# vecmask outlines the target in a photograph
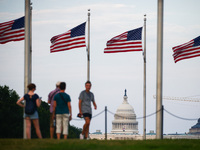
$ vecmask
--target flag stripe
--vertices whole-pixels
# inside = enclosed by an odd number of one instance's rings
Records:
[[[105,50],[110,50],[123,49],[132,49],[130,48],[137,49],[141,49],[141,46],[134,46],[130,45],[130,46],[125,45],[123,46],[114,47],[112,48],[113,47],[105,48]]]
[[[54,50],[54,51],[63,47],[69,47],[69,48],[74,46],[75,45],[82,46],[80,45],[85,46],[85,42],[75,42],[73,43],[64,43],[60,44],[53,48],[51,49]]]
[[[175,61],[179,60],[179,58],[183,58],[181,59],[185,58],[185,59],[192,56],[192,57],[197,56],[198,56],[199,53],[200,55],[200,47],[196,48],[194,48],[184,52],[184,53],[179,54],[175,54],[174,57]]]
[[[126,45],[124,46],[128,45],[132,46],[133,45],[141,46],[142,44],[142,42],[134,42],[130,41],[127,41],[123,42],[119,42],[108,46],[108,48],[112,47],[116,47]]]
[[[191,47],[190,48],[183,50],[185,51],[180,53],[176,52],[172,55],[175,57],[178,56],[189,53],[197,51],[200,49],[199,47]]]
[[[175,59],[175,63],[181,60],[192,58],[200,56],[199,52],[198,54],[194,55],[184,56],[185,57],[180,57],[177,59]]]
[[[104,53],[112,53],[125,52],[138,51],[142,51],[142,42],[141,37],[142,27],[129,31],[125,32],[112,38],[111,40],[107,41],[106,48],[104,49]]]
[[[132,50],[134,49],[127,50],[129,49],[124,50],[118,49],[120,50],[114,50],[104,51],[104,53],[114,53],[123,52],[127,52],[138,51],[142,51],[142,49],[136,49]]]
[[[51,50],[51,54],[53,52],[58,52],[68,50],[72,50],[70,49],[85,47],[82,45],[76,45],[72,47],[62,47],[58,49],[55,50],[57,51]]]
[[[200,41],[200,36],[186,43],[173,47],[172,49],[174,53],[173,55],[175,63],[181,60],[192,58],[200,56],[200,44],[198,43],[200,43],[199,39]]]
[[[61,45],[65,43],[66,45],[71,44],[78,42],[84,42],[85,44],[85,38],[83,37],[79,37],[77,38],[63,38],[55,43],[54,45],[51,45],[51,48],[55,48],[59,45]]]
[[[186,53],[176,56],[174,56],[175,61],[176,60],[180,58],[178,57],[184,58],[182,57],[192,56],[196,55],[200,53],[200,50],[195,50],[197,51],[194,51]]]
[[[4,44],[8,42],[15,41],[17,41],[24,40],[25,36],[24,21],[24,17],[21,17],[21,18],[14,20],[2,23],[0,23],[0,44]],[[15,23],[15,27],[14,29],[12,28]],[[20,25],[19,27],[18,25],[19,23]],[[17,25],[17,28],[16,26]]]
[[[192,46],[194,43],[194,41],[192,40],[184,44],[174,47],[173,46],[173,50],[174,52],[179,51],[182,49],[185,49]]]
[[[50,47],[50,52],[58,52],[73,49],[75,48],[86,47],[85,40],[85,26],[86,22],[85,22],[70,30],[65,33],[57,35],[51,38],[51,43],[52,43]]]

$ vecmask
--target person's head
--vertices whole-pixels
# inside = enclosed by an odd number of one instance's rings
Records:
[[[60,87],[60,83],[62,82],[58,82],[57,81],[56,86],[58,89]]]
[[[30,90],[28,91],[35,90],[36,90],[36,85],[32,83],[31,83],[26,87]]]
[[[86,91],[90,91],[92,85],[90,81],[87,81],[85,84]]]
[[[60,90],[65,90],[66,88],[66,83],[65,82],[61,82],[60,85]]]

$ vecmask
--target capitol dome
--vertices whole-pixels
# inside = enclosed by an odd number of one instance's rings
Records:
[[[126,94],[126,90],[125,89],[125,93],[123,102],[118,108],[114,116],[114,120],[112,122],[112,129],[111,133],[115,133],[120,134],[120,133],[133,134],[138,134],[138,122],[136,120],[136,115],[133,108],[128,102],[127,100],[128,98]]]

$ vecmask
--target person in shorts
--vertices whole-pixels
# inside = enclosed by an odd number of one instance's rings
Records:
[[[52,91],[49,93],[48,98],[48,102],[50,105],[50,138],[53,139],[55,127],[54,124],[54,119],[56,118],[52,118],[53,112],[54,97],[56,94],[60,92],[60,87],[59,89],[60,83],[61,82],[57,82],[56,84],[56,88]]]
[[[26,121],[26,133],[27,139],[30,139],[31,137],[31,121],[32,121],[36,131],[37,136],[41,139],[42,137],[39,124],[39,118],[38,114],[37,107],[40,107],[41,103],[41,100],[38,95],[33,92],[36,90],[36,85],[32,83],[27,86],[29,90],[30,91],[26,94],[15,103],[21,107],[25,107],[25,105],[21,103],[24,99],[26,101],[30,100],[33,101],[34,111],[34,113],[32,114],[28,114],[24,113],[24,117]]]
[[[67,139],[68,131],[68,124],[72,117],[71,105],[71,101],[70,97],[66,92],[65,94],[66,84],[65,82],[61,82],[60,85],[60,93],[56,94],[54,97],[53,114],[53,119],[56,114],[56,129],[57,139],[60,139],[61,134],[61,130],[63,130],[64,139]]]
[[[91,91],[90,93],[91,85],[92,85],[90,81],[87,81],[85,84],[85,90],[80,93],[79,98],[79,113],[82,117],[82,114],[85,120],[85,124],[83,125],[83,129],[81,134],[80,135],[80,139],[88,139],[89,130],[90,122],[92,118],[92,113],[91,102],[93,103],[94,109],[97,109],[97,106],[95,102],[94,95]]]

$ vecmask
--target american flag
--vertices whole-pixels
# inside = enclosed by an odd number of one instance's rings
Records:
[[[2,23],[0,23],[0,44],[4,44],[11,41],[17,41],[24,40],[25,36],[24,23],[24,17],[21,17],[21,18],[14,20]]]
[[[200,56],[200,36],[188,42],[178,46],[176,46],[172,48],[174,53],[173,55],[175,63],[181,60],[186,59],[187,59]]]
[[[85,40],[85,28],[86,22],[85,22],[81,24],[66,32],[67,33],[60,34],[51,38],[51,43],[52,43],[50,47],[50,52],[56,52],[68,50],[76,48],[85,47],[86,47]]]
[[[138,51],[142,51],[142,27],[139,28],[125,32],[119,35],[112,38],[111,40],[107,41],[107,46],[104,50],[104,53],[110,53],[125,52]]]

